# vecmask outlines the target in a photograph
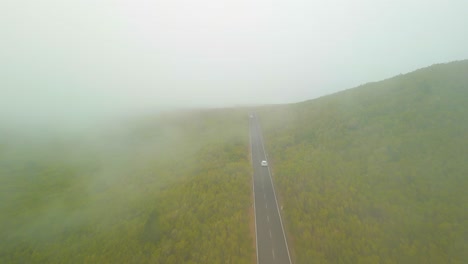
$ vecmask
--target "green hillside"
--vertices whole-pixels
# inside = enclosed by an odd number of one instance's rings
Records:
[[[134,119],[68,134],[48,128],[40,130],[18,131],[0,123],[0,263],[253,263],[255,251],[251,229],[251,167],[248,155],[249,148],[247,110],[215,109],[207,111],[191,111]],[[295,104],[263,107],[258,110],[271,166],[294,263],[463,263],[468,257],[468,143],[468,60],[433,66],[410,73],[317,99]]]
[[[213,110],[164,115],[157,118],[148,117],[85,133],[78,136],[46,131],[19,134],[4,128],[0,144],[0,263],[227,263],[251,263],[255,252],[252,246],[252,237],[249,230],[249,210],[251,203],[251,169],[248,156],[248,126],[245,112],[234,110]]]
[[[436,65],[382,81],[368,84],[318,99],[290,105],[266,107],[259,111],[274,178],[284,209],[283,214],[296,263],[466,263],[468,253],[468,60]]]

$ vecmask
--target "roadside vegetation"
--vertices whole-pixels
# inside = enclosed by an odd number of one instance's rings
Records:
[[[3,127],[0,147],[0,263],[251,263],[255,251],[252,247],[252,237],[249,230],[249,209],[251,205],[251,169],[248,156],[248,138],[247,113],[235,110],[207,110],[148,117],[77,135],[68,135],[31,131],[22,135]]]
[[[129,120],[100,128],[69,134],[47,130],[17,131],[3,124],[0,128],[0,263],[251,263],[255,256],[252,233],[249,228],[251,207],[251,167],[248,155],[248,111],[228,109],[182,112]],[[262,107],[258,111],[294,263],[463,263],[468,257],[467,219],[468,155],[468,60],[430,67],[313,100],[294,104]]]
[[[266,107],[259,111],[267,148],[273,171],[273,177],[284,207],[283,215],[289,234],[296,263],[465,263],[468,258],[468,209],[468,105],[468,60],[448,64],[436,65],[380,82],[369,84],[318,99],[290,105]]]

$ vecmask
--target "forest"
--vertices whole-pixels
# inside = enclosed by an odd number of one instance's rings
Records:
[[[0,263],[251,263],[255,253],[252,234],[249,229],[251,201],[251,169],[248,154],[248,129],[247,112],[229,109],[215,111],[201,110],[161,114],[155,117],[147,116],[110,125],[105,129],[90,130],[77,134],[65,134],[53,131],[22,133],[3,127],[0,144]]]
[[[468,212],[467,208],[468,202],[468,108],[466,102],[468,95],[468,60],[436,65],[379,82],[371,83],[321,98],[289,105],[263,107],[259,113],[276,188],[284,206],[283,215],[295,263],[465,263],[468,258]]]
[[[0,259],[0,263],[252,263],[255,259],[255,234],[252,228],[252,170],[249,157],[248,108],[191,110],[142,116],[69,133],[53,129],[20,131],[0,124]],[[435,65],[379,82],[371,83],[320,98],[293,104],[263,106],[256,109],[264,133],[265,145],[291,253],[294,263],[464,263],[468,257],[468,194],[468,106],[468,60]]]

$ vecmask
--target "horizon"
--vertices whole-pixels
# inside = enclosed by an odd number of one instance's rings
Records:
[[[442,3],[422,0],[384,2],[365,0],[354,3],[342,0],[324,3],[299,0],[287,1],[218,1],[208,0],[192,3],[183,0],[150,2],[141,0],[67,1],[57,2],[47,0],[26,4],[16,1],[1,2],[0,11],[4,21],[0,27],[3,37],[0,54],[3,58],[2,63],[0,109],[3,115],[25,119],[76,118],[145,112],[185,108],[215,108],[239,105],[292,103],[316,98],[370,82],[378,81],[438,63],[445,63],[468,58],[468,40],[464,27],[468,2],[457,0]]]

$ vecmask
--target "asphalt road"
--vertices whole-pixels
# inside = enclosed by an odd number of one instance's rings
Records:
[[[253,112],[249,117],[250,137],[252,157],[253,175],[253,184],[256,234],[257,254],[257,263],[262,264],[291,264],[291,261],[280,213],[272,180],[269,167],[261,167],[261,161],[267,159],[263,143],[263,138],[258,120],[256,115]]]

